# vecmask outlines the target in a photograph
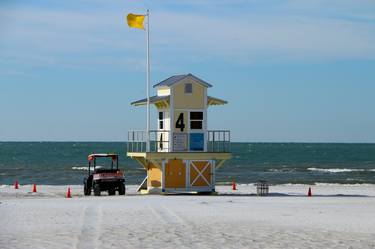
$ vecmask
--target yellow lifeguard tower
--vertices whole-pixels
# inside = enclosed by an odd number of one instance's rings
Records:
[[[222,105],[228,102],[207,95],[207,89],[212,86],[208,83],[191,74],[173,76],[155,85],[158,94],[150,98],[150,103],[156,106],[158,113],[157,130],[150,130],[148,135],[146,131],[128,131],[127,155],[137,161],[145,168],[147,175],[139,189],[144,193],[158,193],[215,192],[215,171],[227,160],[231,157],[230,150],[230,131],[224,130],[207,130],[207,108],[212,105]],[[147,104],[147,98],[131,103],[135,106],[142,106]],[[150,145],[146,146],[147,138],[149,138]]]

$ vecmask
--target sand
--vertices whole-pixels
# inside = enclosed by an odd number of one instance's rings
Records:
[[[238,191],[232,191],[229,186],[218,186],[219,196],[176,195],[170,196],[140,196],[135,193],[136,186],[127,186],[127,196],[116,196],[86,197],[82,196],[82,186],[72,186],[73,199],[66,199],[64,196],[67,186],[38,186],[38,193],[31,193],[32,186],[26,185],[15,191],[11,186],[0,186],[0,248],[136,248],[375,248],[375,185],[325,185],[313,186],[313,198],[306,197],[308,185],[288,185],[270,186],[271,195],[267,197],[258,197],[254,195],[256,188],[252,185],[238,185]]]

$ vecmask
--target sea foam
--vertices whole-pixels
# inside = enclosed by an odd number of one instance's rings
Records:
[[[90,169],[86,166],[82,166],[84,167],[72,167],[73,170],[80,170],[87,171]]]
[[[361,172],[368,171],[365,169],[356,169],[340,168],[332,168],[328,169],[322,168],[308,168],[308,170],[313,171],[325,172],[330,173],[337,173],[354,172]],[[370,171],[374,171],[375,169],[370,169],[372,170],[367,170]]]

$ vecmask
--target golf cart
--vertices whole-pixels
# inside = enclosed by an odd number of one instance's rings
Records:
[[[118,191],[119,195],[125,195],[125,182],[124,173],[118,169],[118,154],[90,154],[88,157],[89,166],[88,175],[89,176],[84,178],[84,195],[91,195],[91,191],[93,190],[95,196],[100,196],[102,191],[108,191],[108,195],[115,195],[116,191]],[[97,158],[111,158],[111,162],[110,167],[105,167],[97,165]]]

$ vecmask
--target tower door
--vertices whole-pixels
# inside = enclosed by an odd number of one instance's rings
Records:
[[[189,163],[190,177],[190,185],[191,189],[198,188],[207,188],[211,189],[213,180],[213,166],[212,161],[190,161]]]
[[[186,188],[186,166],[184,161],[179,159],[175,159],[177,160],[169,160],[165,165],[164,177],[165,181],[165,187],[166,189],[170,188],[177,189],[181,189]]]

